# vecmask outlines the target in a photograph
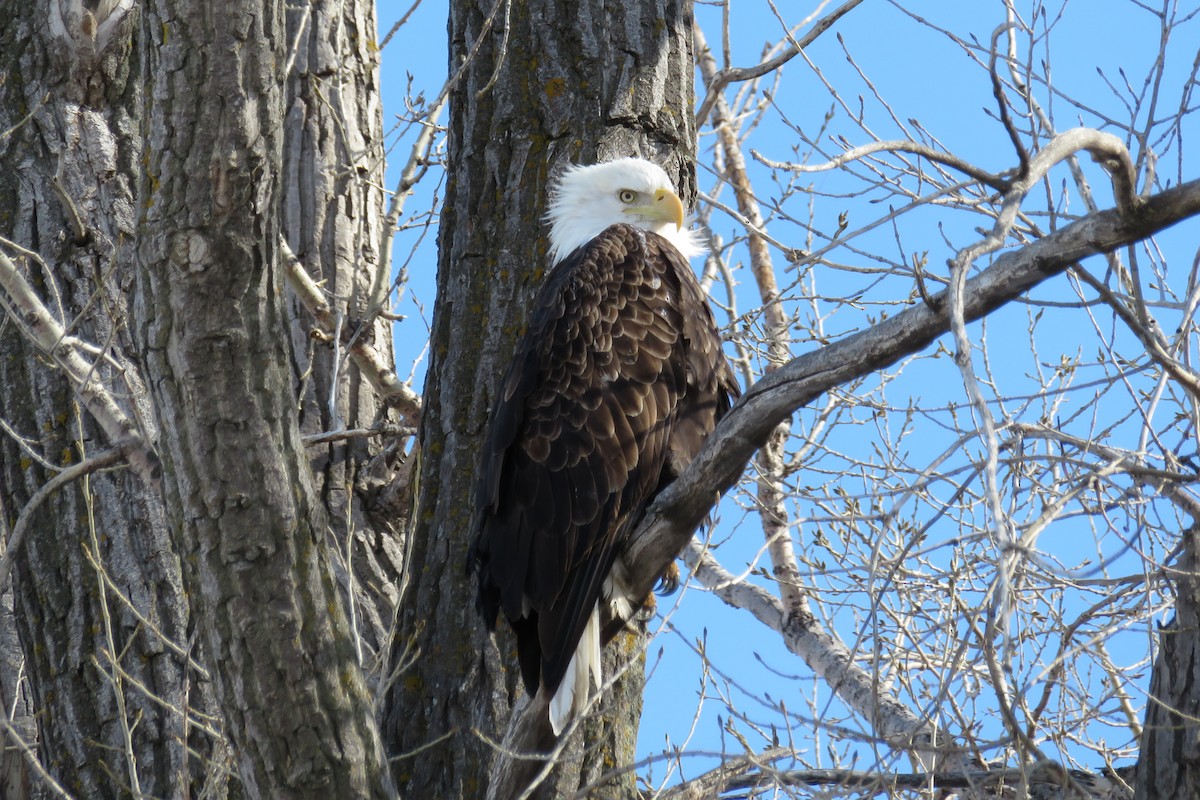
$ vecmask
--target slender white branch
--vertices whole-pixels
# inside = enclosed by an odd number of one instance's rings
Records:
[[[18,749],[33,773],[54,796],[70,800],[75,796],[66,791],[46,769],[42,764],[32,746],[26,742],[10,721],[0,714],[0,728],[11,743]]]
[[[415,391],[399,379],[393,367],[375,347],[356,338],[349,348],[349,355],[356,365],[384,402],[397,408],[406,424],[415,426],[420,418],[421,400]],[[330,307],[320,288],[312,279],[288,244],[281,237],[280,244],[284,258],[284,274],[290,286],[306,309],[315,318],[321,335],[332,338],[338,329],[337,317]]]
[[[874,142],[853,148],[826,162],[814,165],[775,161],[768,159],[755,150],[750,151],[752,156],[761,163],[773,169],[786,170],[797,174],[826,171],[839,168],[848,163],[882,152],[902,152],[920,156],[959,171],[998,191],[1007,190],[1008,182],[1003,178],[981,169],[955,156],[920,143],[904,140]]]
[[[95,366],[82,356],[78,348],[67,342],[65,329],[43,304],[16,265],[4,252],[0,250],[0,288],[6,293],[18,322],[36,347],[49,357],[67,375],[85,407],[108,435],[112,444],[123,453],[136,473],[156,492],[159,484],[161,467],[157,456],[144,440],[135,424],[121,409],[110,391],[96,375]],[[0,239],[0,245],[8,246],[7,240]]]
[[[1150,486],[1173,502],[1193,519],[1193,523],[1200,523],[1200,497],[1186,488],[1184,482],[1186,475],[1150,468],[1136,454],[1106,445],[1096,440],[1085,440],[1045,425],[1033,425],[1026,423],[1013,423],[1010,428],[1016,435],[1053,441],[1076,448],[1080,451],[1094,454],[1109,463],[1094,474],[1098,475],[1110,471],[1119,471],[1129,475],[1138,482]]]
[[[392,240],[406,201],[427,167],[429,153],[438,129],[438,120],[445,106],[445,98],[443,95],[436,104],[431,107],[421,123],[421,131],[414,142],[396,188],[391,198],[383,227],[383,241],[380,251],[381,255],[380,264],[371,292],[371,298],[368,308],[373,310],[385,308],[390,280]]]

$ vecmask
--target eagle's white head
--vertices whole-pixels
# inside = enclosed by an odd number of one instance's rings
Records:
[[[547,217],[550,222],[550,252],[552,263],[556,263],[613,224],[627,223],[661,235],[674,245],[685,258],[689,259],[706,251],[701,234],[684,226],[688,222],[683,205],[664,170],[650,161],[631,157],[585,166],[572,166],[565,171],[554,188]]]

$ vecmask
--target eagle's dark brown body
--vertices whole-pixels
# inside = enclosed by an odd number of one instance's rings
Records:
[[[608,636],[621,627],[601,594],[607,576],[651,499],[691,461],[705,438],[739,393],[711,312],[688,262],[662,237],[626,224],[614,225],[556,265],[538,295],[531,320],[497,398],[484,446],[477,504],[478,533],[468,560],[478,573],[480,610],[491,629],[501,608],[516,631],[522,676],[530,694],[542,683],[551,694],[558,688],[597,600]],[[644,598],[622,598],[636,611]]]

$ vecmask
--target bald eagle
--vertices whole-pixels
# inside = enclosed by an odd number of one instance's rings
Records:
[[[484,444],[477,494],[476,533],[467,561],[479,579],[478,607],[490,631],[501,608],[515,631],[523,683],[531,696],[541,686],[548,695],[550,724],[556,736],[588,705],[590,685],[601,686],[600,650],[648,599],[632,595],[618,557],[654,497],[686,467],[739,392],[712,314],[688,261],[703,251],[698,234],[684,227],[684,207],[664,170],[647,160],[627,158],[566,170],[553,192],[548,212],[550,272],[533,305],[531,319],[496,398]]]

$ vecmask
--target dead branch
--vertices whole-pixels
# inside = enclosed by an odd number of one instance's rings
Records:
[[[71,482],[102,469],[118,463],[124,459],[124,455],[120,450],[114,449],[96,455],[61,471],[36,491],[22,510],[11,530],[3,555],[0,559],[0,591],[6,585],[13,562],[36,510],[59,489]]]
[[[799,40],[776,57],[751,67],[729,67],[715,74],[709,85],[705,96],[696,115],[696,128],[702,127],[712,110],[718,98],[726,86],[732,83],[750,80],[767,74],[781,67],[801,52],[803,48],[810,45],[839,19],[854,8],[861,4],[862,0],[848,0],[839,7],[815,23],[811,29]]]

